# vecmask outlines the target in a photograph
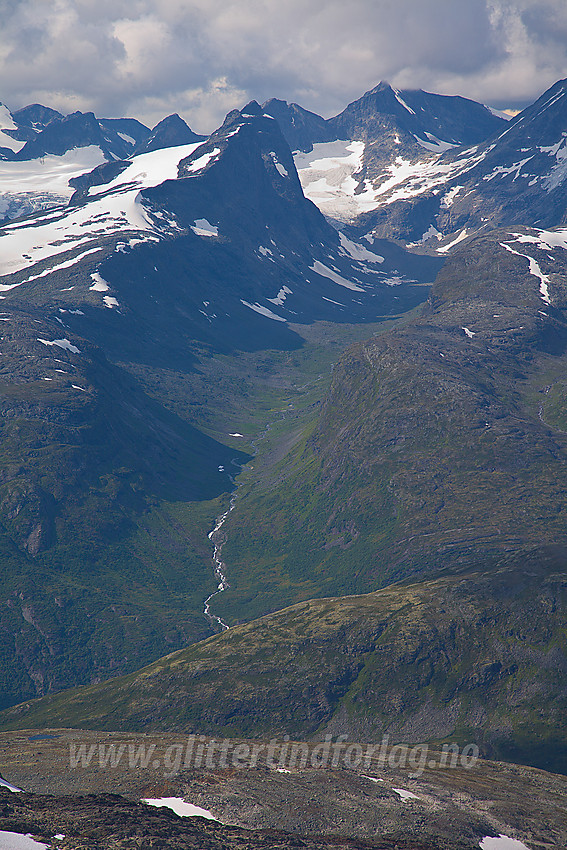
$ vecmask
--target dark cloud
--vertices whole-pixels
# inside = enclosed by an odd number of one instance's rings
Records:
[[[459,93],[482,101],[502,105],[529,101],[567,72],[567,8],[564,0],[349,0],[223,0],[50,0],[0,0],[0,96],[12,109],[37,100],[65,111],[90,108],[100,115],[133,115],[152,124],[171,111],[178,111],[198,130],[210,130],[219,124],[227,110],[252,98],[262,100],[272,96],[293,100],[324,115],[331,115],[383,78],[400,87],[419,87],[444,93]]]

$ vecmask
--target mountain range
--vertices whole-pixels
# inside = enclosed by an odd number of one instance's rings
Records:
[[[565,773],[565,648],[566,456],[567,236],[565,217],[566,81],[560,81],[512,120],[468,99],[395,89],[383,82],[329,120],[275,98],[233,110],[211,136],[199,136],[176,114],[151,129],[132,118],[97,119],[91,112],[62,115],[44,105],[0,110],[0,322],[0,544],[3,562],[0,664],[2,729],[72,726],[92,729],[320,738],[326,734],[375,737],[385,731],[403,741],[477,741],[483,754]]]

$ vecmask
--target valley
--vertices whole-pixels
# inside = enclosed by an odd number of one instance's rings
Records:
[[[567,394],[567,237],[564,194],[567,81],[562,79],[511,121],[475,101],[379,84],[328,120],[277,98],[231,110],[210,137],[197,134],[175,113],[150,128],[133,119],[99,119],[92,113],[63,114],[38,105],[0,114],[0,442],[0,770],[21,792],[0,789],[3,829],[23,830],[69,850],[147,846],[470,848],[508,850],[489,842],[505,836],[519,850],[565,845],[566,710]],[[362,749],[386,738],[395,747],[476,748],[481,760],[470,770],[422,764],[418,775],[393,761],[360,769],[344,761],[318,771],[259,761],[243,769],[198,765],[188,770],[67,768],[67,745],[125,743],[175,747],[180,735],[227,741],[253,751],[273,740],[309,754],[332,739]],[[205,825],[144,805],[144,799],[176,798],[214,813]]]

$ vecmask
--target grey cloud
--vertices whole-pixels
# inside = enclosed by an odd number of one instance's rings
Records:
[[[221,122],[226,111],[254,97],[260,101],[275,95],[329,116],[384,78],[401,87],[420,87],[445,93],[457,93],[503,106],[531,100],[555,80],[566,75],[567,11],[563,0],[350,0],[279,0],[52,0],[0,0],[0,98],[14,109],[37,99],[64,111],[92,108],[98,115],[133,115],[152,124],[171,111],[178,111],[198,130],[211,130]]]

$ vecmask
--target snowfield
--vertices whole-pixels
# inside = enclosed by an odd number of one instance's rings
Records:
[[[18,162],[0,161],[0,218],[8,214],[12,217],[68,201],[75,191],[69,184],[69,180],[90,171],[106,161],[99,146],[92,145],[69,151],[62,156],[48,155],[40,159]],[[0,137],[0,147],[3,141]]]
[[[165,181],[177,178],[179,162],[200,146],[200,142],[138,155],[123,172],[107,184],[90,188],[86,204],[80,206],[53,210],[36,218],[7,225],[0,234],[0,277],[31,268],[38,263],[76,251],[56,268],[71,267],[89,251],[102,250],[93,246],[93,242],[124,232],[136,232],[139,242],[151,240],[158,241],[167,228],[178,229],[174,220],[163,221],[163,215],[156,224],[140,199],[141,190],[159,185]],[[190,169],[196,173],[204,166],[204,156],[202,164],[197,159]],[[39,273],[44,276],[55,270],[55,265]],[[38,274],[20,283],[35,279]],[[208,163],[212,155],[206,154]]]

